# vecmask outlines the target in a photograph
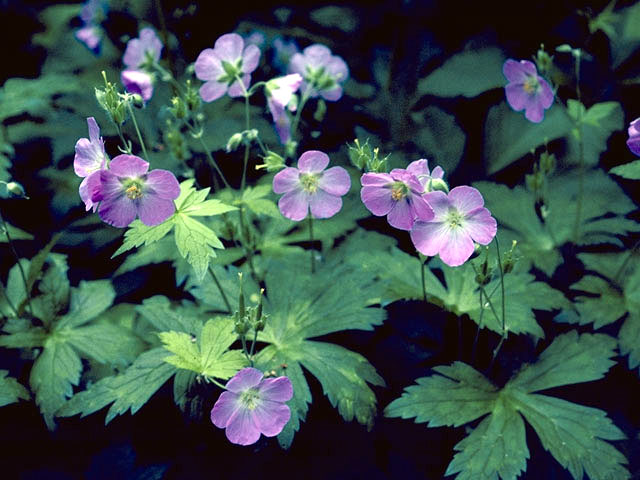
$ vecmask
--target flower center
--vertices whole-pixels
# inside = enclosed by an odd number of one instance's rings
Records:
[[[250,388],[240,394],[240,400],[246,409],[253,410],[258,406],[260,398],[259,391],[255,388]]]
[[[137,181],[131,181],[125,185],[125,194],[129,199],[134,200],[141,198],[143,196],[142,185]]]
[[[539,87],[539,83],[537,77],[535,76],[529,76],[523,85],[525,92],[531,95],[537,92]]]
[[[316,88],[320,91],[330,89],[336,84],[336,80],[326,72],[324,67],[322,67],[315,69],[311,67],[307,66],[305,74],[305,80],[311,85]]]
[[[306,173],[302,173],[299,178],[300,178],[300,182],[302,186],[305,191],[312,194],[316,192],[318,187],[318,179],[317,175]]]
[[[463,227],[464,217],[456,208],[451,208],[448,213],[447,218],[447,222],[451,228],[458,228]]]
[[[392,184],[391,189],[391,196],[393,200],[398,201],[406,197],[409,193],[409,189],[407,185],[403,182],[397,181]]]

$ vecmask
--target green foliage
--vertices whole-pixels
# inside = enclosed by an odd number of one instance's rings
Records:
[[[588,271],[593,273],[586,275],[571,286],[572,289],[587,293],[578,295],[573,306],[578,316],[568,315],[563,316],[564,321],[575,322],[582,324],[593,323],[595,330],[608,325],[627,315],[625,320],[618,334],[619,345],[622,354],[628,354],[629,368],[637,368],[640,364],[640,267],[637,257],[630,252],[598,254],[584,253],[578,255]]]
[[[610,170],[609,172],[628,179],[635,180],[640,180],[640,160],[635,160],[635,161],[622,165],[616,167]]]
[[[206,377],[213,377],[225,380],[231,377],[248,364],[244,355],[241,350],[228,350],[232,343],[236,341],[237,335],[234,331],[234,324],[231,317],[221,317],[214,319],[210,319],[203,327],[195,343],[192,336],[186,333],[171,331],[158,334],[165,348],[175,355],[164,358],[167,362],[179,368],[189,370]]]
[[[424,154],[425,158],[436,159],[432,163],[431,168],[440,165],[449,175],[458,165],[464,152],[465,140],[465,135],[453,116],[437,107],[429,106],[423,112],[412,114],[412,117],[419,127],[415,142]]]
[[[12,240],[33,240],[33,235],[12,225],[7,223],[7,229]],[[7,236],[5,232],[3,227],[0,226],[0,243],[7,243]]]
[[[270,344],[257,355],[257,367],[267,371],[274,370],[288,376],[292,382],[295,396],[289,403],[291,410],[291,420],[279,437],[280,444],[288,448],[300,424],[305,418],[311,398],[307,382],[302,372],[302,365],[318,378],[332,405],[336,407],[345,420],[357,419],[361,424],[372,425],[376,407],[375,395],[367,384],[384,385],[383,381],[364,357],[339,346],[324,342],[312,341],[307,339],[346,329],[358,329],[369,330],[383,321],[384,313],[383,309],[370,307],[375,284],[371,277],[357,268],[341,261],[339,257],[329,261],[311,277],[307,261],[292,255],[288,261],[279,259],[268,265],[266,279],[267,296],[264,309],[269,316],[264,332],[260,332],[258,340]]]
[[[271,184],[265,184],[252,187],[247,187],[243,193],[241,199],[237,200],[235,204],[244,205],[252,212],[257,215],[265,215],[276,218],[279,218],[281,215],[273,199],[272,187]]]
[[[225,249],[217,236],[211,229],[192,217],[218,215],[237,209],[214,199],[205,200],[209,192],[209,187],[198,191],[193,187],[194,179],[187,179],[180,184],[181,190],[180,196],[175,200],[176,208],[175,214],[161,224],[150,228],[137,219],[132,223],[126,233],[124,243],[112,256],[116,256],[133,248],[143,245],[148,246],[160,240],[173,229],[175,244],[179,253],[193,268],[198,278],[203,279],[211,259],[217,257],[214,248]]]
[[[535,364],[526,366],[500,391],[470,366],[457,362],[448,367],[438,367],[434,370],[440,374],[419,379],[385,409],[385,415],[391,417],[414,418],[417,423],[427,422],[432,427],[444,425],[457,426],[465,424],[489,413],[470,434],[455,446],[457,452],[447,470],[446,475],[458,474],[456,479],[481,480],[515,480],[526,468],[526,462],[529,457],[523,417],[529,422],[540,438],[543,445],[576,480],[582,479],[585,472],[592,480],[608,480],[629,478],[630,474],[624,466],[627,462],[624,456],[605,440],[620,440],[625,438],[623,433],[607,418],[605,412],[533,392],[558,386],[596,380],[603,377],[613,363],[611,359],[615,354],[615,341],[608,336],[586,334],[579,336],[574,331],[556,338]]]
[[[453,56],[449,59],[439,68],[426,77],[419,81],[417,89],[419,95],[434,95],[444,97],[453,97],[461,95],[467,97],[474,97],[489,89],[500,87],[507,83],[502,73],[502,66],[505,60],[503,52],[497,48],[490,47],[477,50],[464,51]]]
[[[30,395],[26,388],[22,385],[14,378],[7,376],[9,372],[6,370],[0,370],[0,407],[17,402],[21,399],[28,400],[30,399]]]
[[[562,260],[558,248],[568,242],[572,241],[582,245],[594,244],[606,242],[621,245],[616,235],[622,235],[630,231],[638,231],[640,227],[637,223],[624,217],[636,207],[624,194],[618,185],[600,170],[591,170],[586,173],[584,180],[584,195],[577,241],[575,235],[575,220],[577,213],[577,201],[580,189],[580,179],[576,172],[550,178],[544,194],[545,216],[544,221],[539,218],[535,211],[536,196],[519,185],[513,189],[489,182],[477,182],[473,185],[482,192],[487,207],[498,221],[505,241],[513,239],[518,240],[518,248],[526,260],[550,276]],[[508,203],[503,200],[509,198]]]
[[[572,123],[564,111],[556,106],[546,111],[544,121],[536,124],[529,121],[525,118],[522,112],[514,112],[505,101],[489,110],[485,124],[485,141],[484,156],[488,163],[487,168],[489,175],[506,167],[532,150],[548,141],[566,136],[572,128]]]

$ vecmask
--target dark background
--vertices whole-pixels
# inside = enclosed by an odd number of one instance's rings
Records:
[[[344,423],[326,399],[318,382],[308,375],[314,401],[289,451],[280,450],[275,439],[264,439],[249,448],[232,445],[206,417],[218,393],[214,390],[201,392],[208,400],[202,421],[190,421],[173,403],[170,381],[134,416],[122,415],[104,427],[104,410],[88,417],[60,419],[57,431],[49,433],[34,402],[21,402],[0,409],[0,457],[5,478],[44,479],[89,478],[93,479],[214,478],[337,478],[342,479],[441,478],[453,456],[453,446],[466,435],[464,428],[427,428],[407,420],[378,418],[372,432],[355,423]],[[329,107],[324,135],[314,147],[332,152],[354,137],[354,125],[362,125],[394,148],[418,154],[403,119],[413,107],[402,100],[412,94],[419,79],[469,43],[500,45],[510,58],[529,59],[542,43],[552,46],[564,43],[587,47],[597,60],[584,66],[584,103],[617,99],[628,113],[627,122],[638,116],[638,86],[620,87],[615,78],[639,71],[640,56],[637,52],[613,74],[606,67],[610,55],[606,38],[601,32],[589,36],[586,17],[580,11],[600,11],[608,2],[475,2],[428,1],[338,2],[354,11],[358,22],[354,32],[322,27],[310,20],[311,11],[326,4],[297,1],[284,28],[272,14],[281,2],[201,2],[194,14],[173,18],[175,8],[186,9],[192,2],[164,1],[167,28],[180,40],[180,56],[191,61],[220,35],[234,30],[241,21],[276,30],[296,39],[301,48],[318,41],[327,45],[348,63],[353,78],[362,83],[374,83],[372,65],[380,48],[390,53],[390,70],[386,87],[390,99],[387,116],[374,116],[358,107],[358,101],[347,96]],[[540,311],[538,317],[547,338],[535,346],[528,338],[511,336],[504,346],[497,362],[488,372],[491,351],[498,341],[497,335],[481,332],[476,359],[471,354],[476,325],[418,302],[398,302],[388,307],[388,320],[373,332],[349,332],[328,336],[330,340],[365,355],[387,382],[387,388],[376,388],[380,412],[418,377],[429,375],[431,366],[466,360],[501,386],[523,362],[531,362],[567,326],[554,323],[551,315]],[[638,441],[640,385],[637,371],[629,371],[624,357],[601,381],[555,389],[548,394],[604,410],[630,439],[615,444],[629,460],[632,474],[640,472]],[[54,2],[21,2],[0,0],[0,83],[11,77],[36,77],[47,52],[30,45],[31,36],[42,29],[36,18],[39,11]],[[19,243],[21,256],[32,257],[45,242],[38,242],[63,222],[48,206],[41,182],[30,173],[48,164],[48,143],[39,141],[16,146],[16,167],[12,172],[34,195],[28,212],[19,200],[5,201],[3,211],[10,222],[36,234],[36,241]],[[475,99],[438,99],[439,104],[454,114],[468,137],[462,165],[448,178],[455,185],[486,178],[481,162],[484,116],[488,107],[503,99],[503,90],[492,90]],[[169,265],[152,266],[115,281],[119,301],[137,302],[158,292],[176,298],[173,274]],[[85,246],[56,249],[69,255],[72,284],[80,279],[108,278],[118,265],[109,259],[117,245],[113,243],[96,252]],[[570,475],[544,450],[529,425],[526,438],[531,455],[523,479],[570,479]],[[103,26],[114,43],[124,52],[121,35],[137,35],[137,19],[113,9]],[[581,277],[582,269],[569,247],[564,252],[566,261],[553,276],[551,285],[567,293],[567,286]],[[0,365],[28,385],[29,362],[24,362],[16,351],[0,351]],[[624,131],[614,134],[601,161],[606,168],[625,162]],[[494,179],[512,185],[519,182],[531,166],[517,163]],[[383,218],[363,221],[363,227],[389,232]],[[14,262],[5,246],[0,246],[2,273]],[[638,193],[629,182],[622,185],[638,204]],[[603,330],[615,335],[619,321]],[[80,206],[70,216],[75,219],[85,214]],[[144,19],[159,28],[158,17]],[[436,100],[425,97],[419,107]],[[407,238],[400,244],[410,251]],[[621,7],[634,3],[618,2]]]

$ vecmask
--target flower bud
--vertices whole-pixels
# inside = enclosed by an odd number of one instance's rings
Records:
[[[135,93],[131,95],[132,102],[135,107],[140,109],[144,107],[145,103],[141,95],[136,93]]]
[[[261,165],[257,165],[255,169],[260,169],[265,168],[269,172],[277,171],[285,167],[285,163],[283,158],[279,155],[272,151],[268,151],[266,156],[263,159],[265,163]]]
[[[242,272],[238,272],[239,282],[239,297],[238,302],[239,306],[238,313],[241,318],[244,318],[246,314],[244,294],[243,291],[243,276]]]
[[[556,158],[553,153],[549,154],[548,152],[543,152],[541,155],[539,160],[540,170],[543,174],[547,176],[552,173],[555,169],[556,165]]]
[[[514,254],[514,251],[517,244],[517,240],[513,240],[511,248],[505,253],[502,261],[503,267],[503,274],[507,274],[514,270],[513,269],[518,259]]]
[[[326,102],[321,98],[320,98],[317,103],[316,111],[315,111],[313,116],[316,121],[321,122],[324,120],[327,109],[326,106]]]
[[[238,132],[239,133],[234,133],[229,139],[226,146],[226,152],[231,152],[236,150],[241,143],[243,139],[243,134]]]
[[[425,191],[428,192],[437,191],[441,191],[447,194],[449,193],[449,189],[447,183],[441,178],[431,178],[425,187]]]
[[[187,107],[181,97],[176,96],[171,99],[172,105],[169,110],[175,118],[179,120],[184,119],[187,115]]]

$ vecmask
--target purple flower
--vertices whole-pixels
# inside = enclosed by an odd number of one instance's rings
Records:
[[[547,81],[538,75],[535,65],[531,62],[526,60],[517,61],[509,59],[503,64],[503,73],[509,82],[505,88],[507,100],[510,106],[516,111],[525,110],[525,116],[530,122],[538,123],[542,121],[544,117],[544,110],[549,108],[553,104],[554,94]]]
[[[100,47],[100,43],[102,39],[102,31],[100,27],[90,24],[88,24],[81,28],[75,32],[75,37],[81,42],[88,48],[95,53],[99,53]]]
[[[349,71],[347,65],[339,56],[332,55],[330,49],[323,45],[317,44],[306,47],[302,54],[296,53],[292,56],[289,65],[289,73],[298,73],[303,77],[304,81],[301,86],[301,92],[311,97],[315,97],[320,96],[326,100],[331,101],[336,101],[341,98],[343,91],[341,84],[349,77]]]
[[[114,158],[110,163],[109,170],[100,170],[100,187],[93,192],[92,202],[100,202],[98,212],[102,220],[115,227],[127,227],[138,215],[143,224],[150,226],[158,225],[163,222],[173,214],[175,210],[174,200],[180,195],[180,188],[175,176],[170,171],[158,169],[148,172],[149,163],[138,157],[133,155],[122,154]]]
[[[121,72],[121,81],[127,92],[134,94],[139,94],[145,102],[149,101],[153,95],[154,88],[152,76],[147,72],[140,70],[125,70]]]
[[[640,156],[640,117],[631,123],[628,129],[629,138],[627,141],[627,145],[630,150],[636,155]]]
[[[128,70],[137,70],[151,63],[157,62],[160,58],[163,47],[162,43],[152,28],[144,28],[139,32],[139,37],[128,41],[123,60]]]
[[[207,48],[200,53],[195,63],[195,70],[197,78],[206,82],[200,87],[200,96],[206,102],[210,102],[219,98],[226,93],[231,97],[243,96],[245,90],[249,88],[252,72],[257,68],[261,52],[259,48],[255,45],[244,46],[244,41],[240,35],[233,33],[220,36],[216,41],[213,49]],[[238,80],[242,79],[242,85]]]
[[[423,168],[425,165],[416,160],[406,169],[394,169],[389,173],[366,173],[362,175],[361,180],[362,187],[361,198],[367,209],[377,216],[386,215],[390,225],[401,230],[411,230],[416,219],[427,221],[431,220],[435,214],[422,195],[424,191],[424,186],[416,175],[416,173],[424,172]]]
[[[95,53],[99,53],[101,40],[103,36],[103,32],[99,25],[106,14],[106,4],[101,0],[88,0],[83,6],[81,10],[80,17],[84,26],[75,32],[75,37]]]
[[[441,191],[426,193],[424,197],[433,209],[435,216],[431,221],[416,221],[410,233],[412,241],[417,250],[427,256],[434,256],[438,253],[442,261],[450,266],[458,266],[463,264],[472,254],[474,250],[474,242],[484,245],[489,244],[495,236],[497,229],[496,221],[484,206],[483,198],[479,191],[469,186],[460,186],[452,189],[448,195]]]
[[[272,64],[275,68],[286,73],[291,57],[295,54],[300,52],[299,48],[294,40],[286,41],[283,38],[279,37],[273,41],[273,46],[274,52]]]
[[[82,138],[77,141],[75,146],[74,169],[76,175],[84,178],[79,188],[79,193],[81,198],[85,205],[87,211],[92,208],[95,213],[98,204],[92,201],[93,192],[100,187],[100,171],[107,167],[107,156],[105,151],[104,142],[100,134],[100,129],[93,116],[87,119],[89,134],[89,138]]]
[[[267,103],[273,119],[280,140],[283,145],[287,143],[290,139],[290,120],[285,110],[289,105],[289,111],[295,111],[297,107],[294,103],[290,105],[289,104],[294,94],[298,89],[302,81],[302,77],[298,74],[291,74],[286,76],[277,78],[267,82],[265,90],[267,97]]]
[[[350,178],[346,170],[341,167],[333,167],[325,170],[329,162],[329,158],[323,151],[305,151],[298,160],[298,168],[288,167],[277,173],[273,180],[273,189],[276,194],[284,193],[277,204],[283,216],[294,221],[301,221],[306,217],[309,210],[314,218],[329,218],[336,214],[342,207],[342,201],[341,197],[347,193],[351,185]]]
[[[428,164],[428,160],[424,159],[420,159],[409,164],[406,171],[416,176],[417,179],[424,188],[426,192],[432,191],[432,184],[434,180],[442,180],[444,175],[444,170],[439,166],[435,167],[431,173]]]
[[[274,378],[264,379],[261,371],[251,367],[240,370],[226,385],[227,391],[222,393],[211,411],[211,422],[219,428],[225,428],[226,436],[232,443],[242,445],[250,445],[256,442],[262,434],[268,437],[272,437],[279,434],[290,419],[290,408],[284,403],[293,397],[293,388],[290,380],[284,376]]]

